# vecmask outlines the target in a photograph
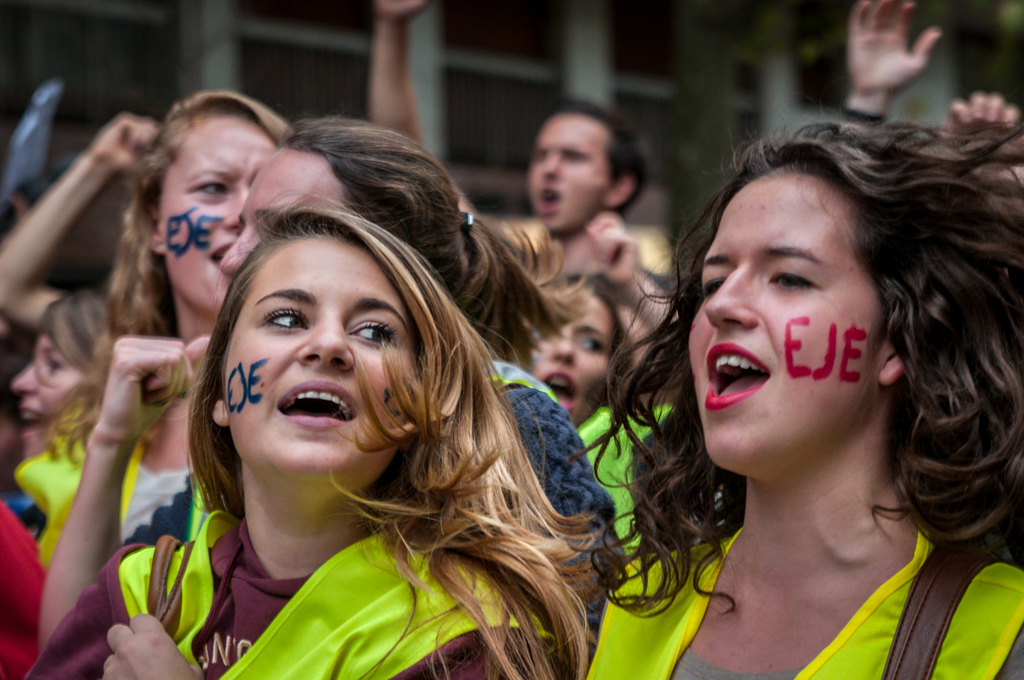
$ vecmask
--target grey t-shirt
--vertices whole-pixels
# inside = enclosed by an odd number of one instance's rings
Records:
[[[678,661],[670,680],[794,680],[802,669],[767,673],[748,673],[725,670],[710,664],[701,659],[688,648]],[[996,676],[996,680],[1017,680],[1024,679],[1024,638],[1019,634],[1001,670]]]
[[[687,648],[676,665],[671,680],[793,680],[801,670],[784,671],[767,673],[748,673],[726,670],[710,664],[699,658],[691,649]]]

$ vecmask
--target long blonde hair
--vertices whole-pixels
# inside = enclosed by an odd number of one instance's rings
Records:
[[[580,586],[588,574],[571,543],[584,538],[582,523],[556,515],[531,468],[510,407],[491,377],[491,357],[485,345],[425,263],[407,245],[388,232],[356,216],[323,208],[300,208],[273,216],[263,226],[261,242],[241,267],[229,287],[193,391],[189,417],[189,443],[196,482],[206,507],[244,516],[241,464],[229,430],[213,421],[213,406],[223,397],[225,369],[231,336],[254,280],[269,258],[287,244],[310,239],[349,243],[372,255],[407,307],[416,342],[414,375],[403,374],[393,354],[384,354],[384,371],[399,415],[394,421],[382,423],[372,408],[357,443],[369,439],[400,447],[394,462],[369,492],[350,495],[365,520],[367,531],[380,536],[395,555],[397,568],[412,585],[418,583],[409,559],[423,555],[433,577],[477,625],[487,652],[489,678],[582,678],[587,670],[587,640]],[[493,594],[493,601],[482,603],[472,583],[481,578]],[[368,403],[381,400],[370,392],[366,376],[360,372],[360,389]],[[484,608],[500,612],[499,625],[490,625]],[[542,631],[554,639],[546,643]]]
[[[235,118],[257,125],[277,145],[287,131],[287,122],[260,102],[240,94],[226,91],[197,92],[176,102],[168,112],[153,143],[137,164],[132,179],[132,198],[123,218],[123,230],[110,278],[107,302],[108,329],[96,347],[92,369],[86,379],[69,397],[70,412],[76,414],[74,425],[69,434],[72,440],[85,441],[98,420],[114,342],[123,335],[178,336],[177,323],[164,257],[153,252],[151,246],[154,227],[152,213],[158,208],[163,181],[188,132],[201,122],[213,118]]]

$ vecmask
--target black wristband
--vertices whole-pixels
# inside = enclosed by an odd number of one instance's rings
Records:
[[[843,106],[841,110],[844,117],[851,121],[867,123],[878,123],[883,122],[885,116],[865,112],[845,106]]]

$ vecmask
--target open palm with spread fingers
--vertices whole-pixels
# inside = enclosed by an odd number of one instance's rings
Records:
[[[925,29],[910,48],[909,43],[910,28],[916,4],[900,0],[859,0],[851,11],[847,51],[847,67],[852,83],[852,91],[847,100],[847,107],[868,113],[884,116],[894,95],[910,86],[924,71],[928,64],[932,50],[941,36],[941,30],[935,26]]]

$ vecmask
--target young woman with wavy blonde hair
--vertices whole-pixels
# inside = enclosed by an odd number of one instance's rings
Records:
[[[211,514],[185,566],[180,620],[167,637],[151,617],[128,617],[144,611],[152,549],[118,554],[57,633],[34,671],[37,678],[134,670],[139,677],[193,677],[187,662],[204,665],[205,677],[328,677],[344,669],[345,677],[566,678],[582,678],[588,658],[582,601],[575,586],[586,575],[572,545],[584,527],[554,513],[529,465],[512,413],[491,376],[489,351],[422,260],[398,238],[356,217],[325,209],[300,209],[269,218],[262,240],[233,280],[191,394],[190,442],[198,487]],[[189,382],[171,360],[159,387],[179,391]],[[164,658],[159,668],[142,668],[137,661]]]
[[[338,117],[327,117],[297,122],[257,177],[243,211],[244,231],[224,259],[224,269],[234,270],[259,238],[263,216],[302,202],[340,206],[386,229],[412,247],[432,267],[454,301],[493,353],[495,377],[507,385],[506,394],[512,406],[532,463],[555,509],[563,515],[589,514],[600,525],[610,520],[614,513],[612,500],[596,481],[588,460],[573,455],[584,447],[570,420],[541,383],[519,366],[529,361],[535,332],[554,332],[585,309],[583,291],[567,286],[558,276],[559,262],[546,235],[533,242],[498,233],[460,207],[460,194],[443,164],[416,143],[395,132],[362,121]]]

